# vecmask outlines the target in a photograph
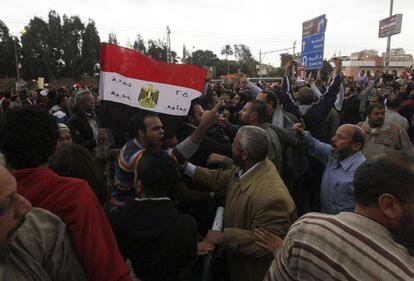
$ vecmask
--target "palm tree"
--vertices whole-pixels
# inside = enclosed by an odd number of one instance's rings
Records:
[[[232,45],[226,44],[221,51],[221,55],[225,55],[226,56],[227,66],[227,74],[229,74],[229,65],[228,56],[234,55],[233,54],[233,50],[231,46]]]

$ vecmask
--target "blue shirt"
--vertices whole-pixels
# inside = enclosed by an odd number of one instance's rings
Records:
[[[326,166],[323,175],[321,185],[320,197],[322,212],[330,214],[337,214],[343,211],[353,211],[355,206],[354,190],[353,183],[353,175],[356,170],[366,159],[361,150],[349,156],[345,159],[339,162],[337,160],[331,153],[332,146],[313,138],[309,132],[304,133],[305,142],[308,146],[308,153]]]

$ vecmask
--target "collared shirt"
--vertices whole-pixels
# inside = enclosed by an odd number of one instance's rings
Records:
[[[94,141],[95,139],[96,141],[100,128],[96,120],[95,114],[93,112],[91,113],[85,113],[86,117],[88,122],[91,127],[93,134]]]
[[[366,159],[361,150],[349,156],[345,159],[339,162],[337,160],[331,153],[332,146],[313,138],[309,132],[305,132],[305,141],[308,146],[308,153],[312,156],[319,160],[322,164],[326,165],[321,184],[320,198],[322,211],[329,214],[337,214],[342,211],[352,211],[355,205],[353,181],[353,175],[356,170]]]

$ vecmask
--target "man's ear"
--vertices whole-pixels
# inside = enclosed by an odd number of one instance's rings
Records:
[[[141,137],[145,136],[145,131],[141,129],[139,129],[138,132],[138,137]]]
[[[387,193],[385,193],[380,195],[377,202],[379,208],[385,217],[387,217],[390,223],[399,221],[402,214],[402,207],[400,202],[393,194]]]
[[[135,191],[137,195],[141,195],[143,192],[143,187],[142,183],[139,179],[135,178],[134,183],[134,185]]]
[[[246,150],[242,150],[242,155],[241,153],[242,159],[243,161],[247,160],[249,156],[249,154]]]
[[[249,118],[251,120],[257,120],[257,116],[258,117],[257,113],[250,113]]]
[[[358,142],[357,143],[353,143],[352,146],[353,151],[358,151],[362,149],[362,144]]]

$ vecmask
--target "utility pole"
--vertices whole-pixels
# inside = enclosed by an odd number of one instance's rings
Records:
[[[16,87],[17,92],[19,92],[20,79],[19,66],[17,51],[17,37],[15,36],[13,36],[14,46],[15,61],[16,67],[17,80]]]
[[[295,59],[295,53],[296,43],[296,39],[293,43],[293,49],[292,56],[293,54],[293,59]]]
[[[391,36],[388,36],[387,41],[386,53],[385,68],[385,73],[388,73],[389,70],[390,54]],[[393,4],[393,0],[390,0],[390,11],[389,15],[390,17],[392,16]]]
[[[171,32],[169,27],[168,25],[166,29],[167,31],[167,63],[173,62],[171,60],[171,49],[170,34]]]
[[[260,49],[259,52],[259,74],[260,82],[262,77],[261,69],[262,59],[262,54]]]
[[[291,52],[288,50],[293,49],[293,53],[294,55],[296,45],[296,41],[294,41],[293,46],[293,47],[286,48],[272,51],[263,52],[262,53],[260,49],[259,52],[259,73],[260,81],[262,77],[261,70],[262,61],[266,55],[266,54],[279,52],[284,51],[288,52],[287,53]]]

